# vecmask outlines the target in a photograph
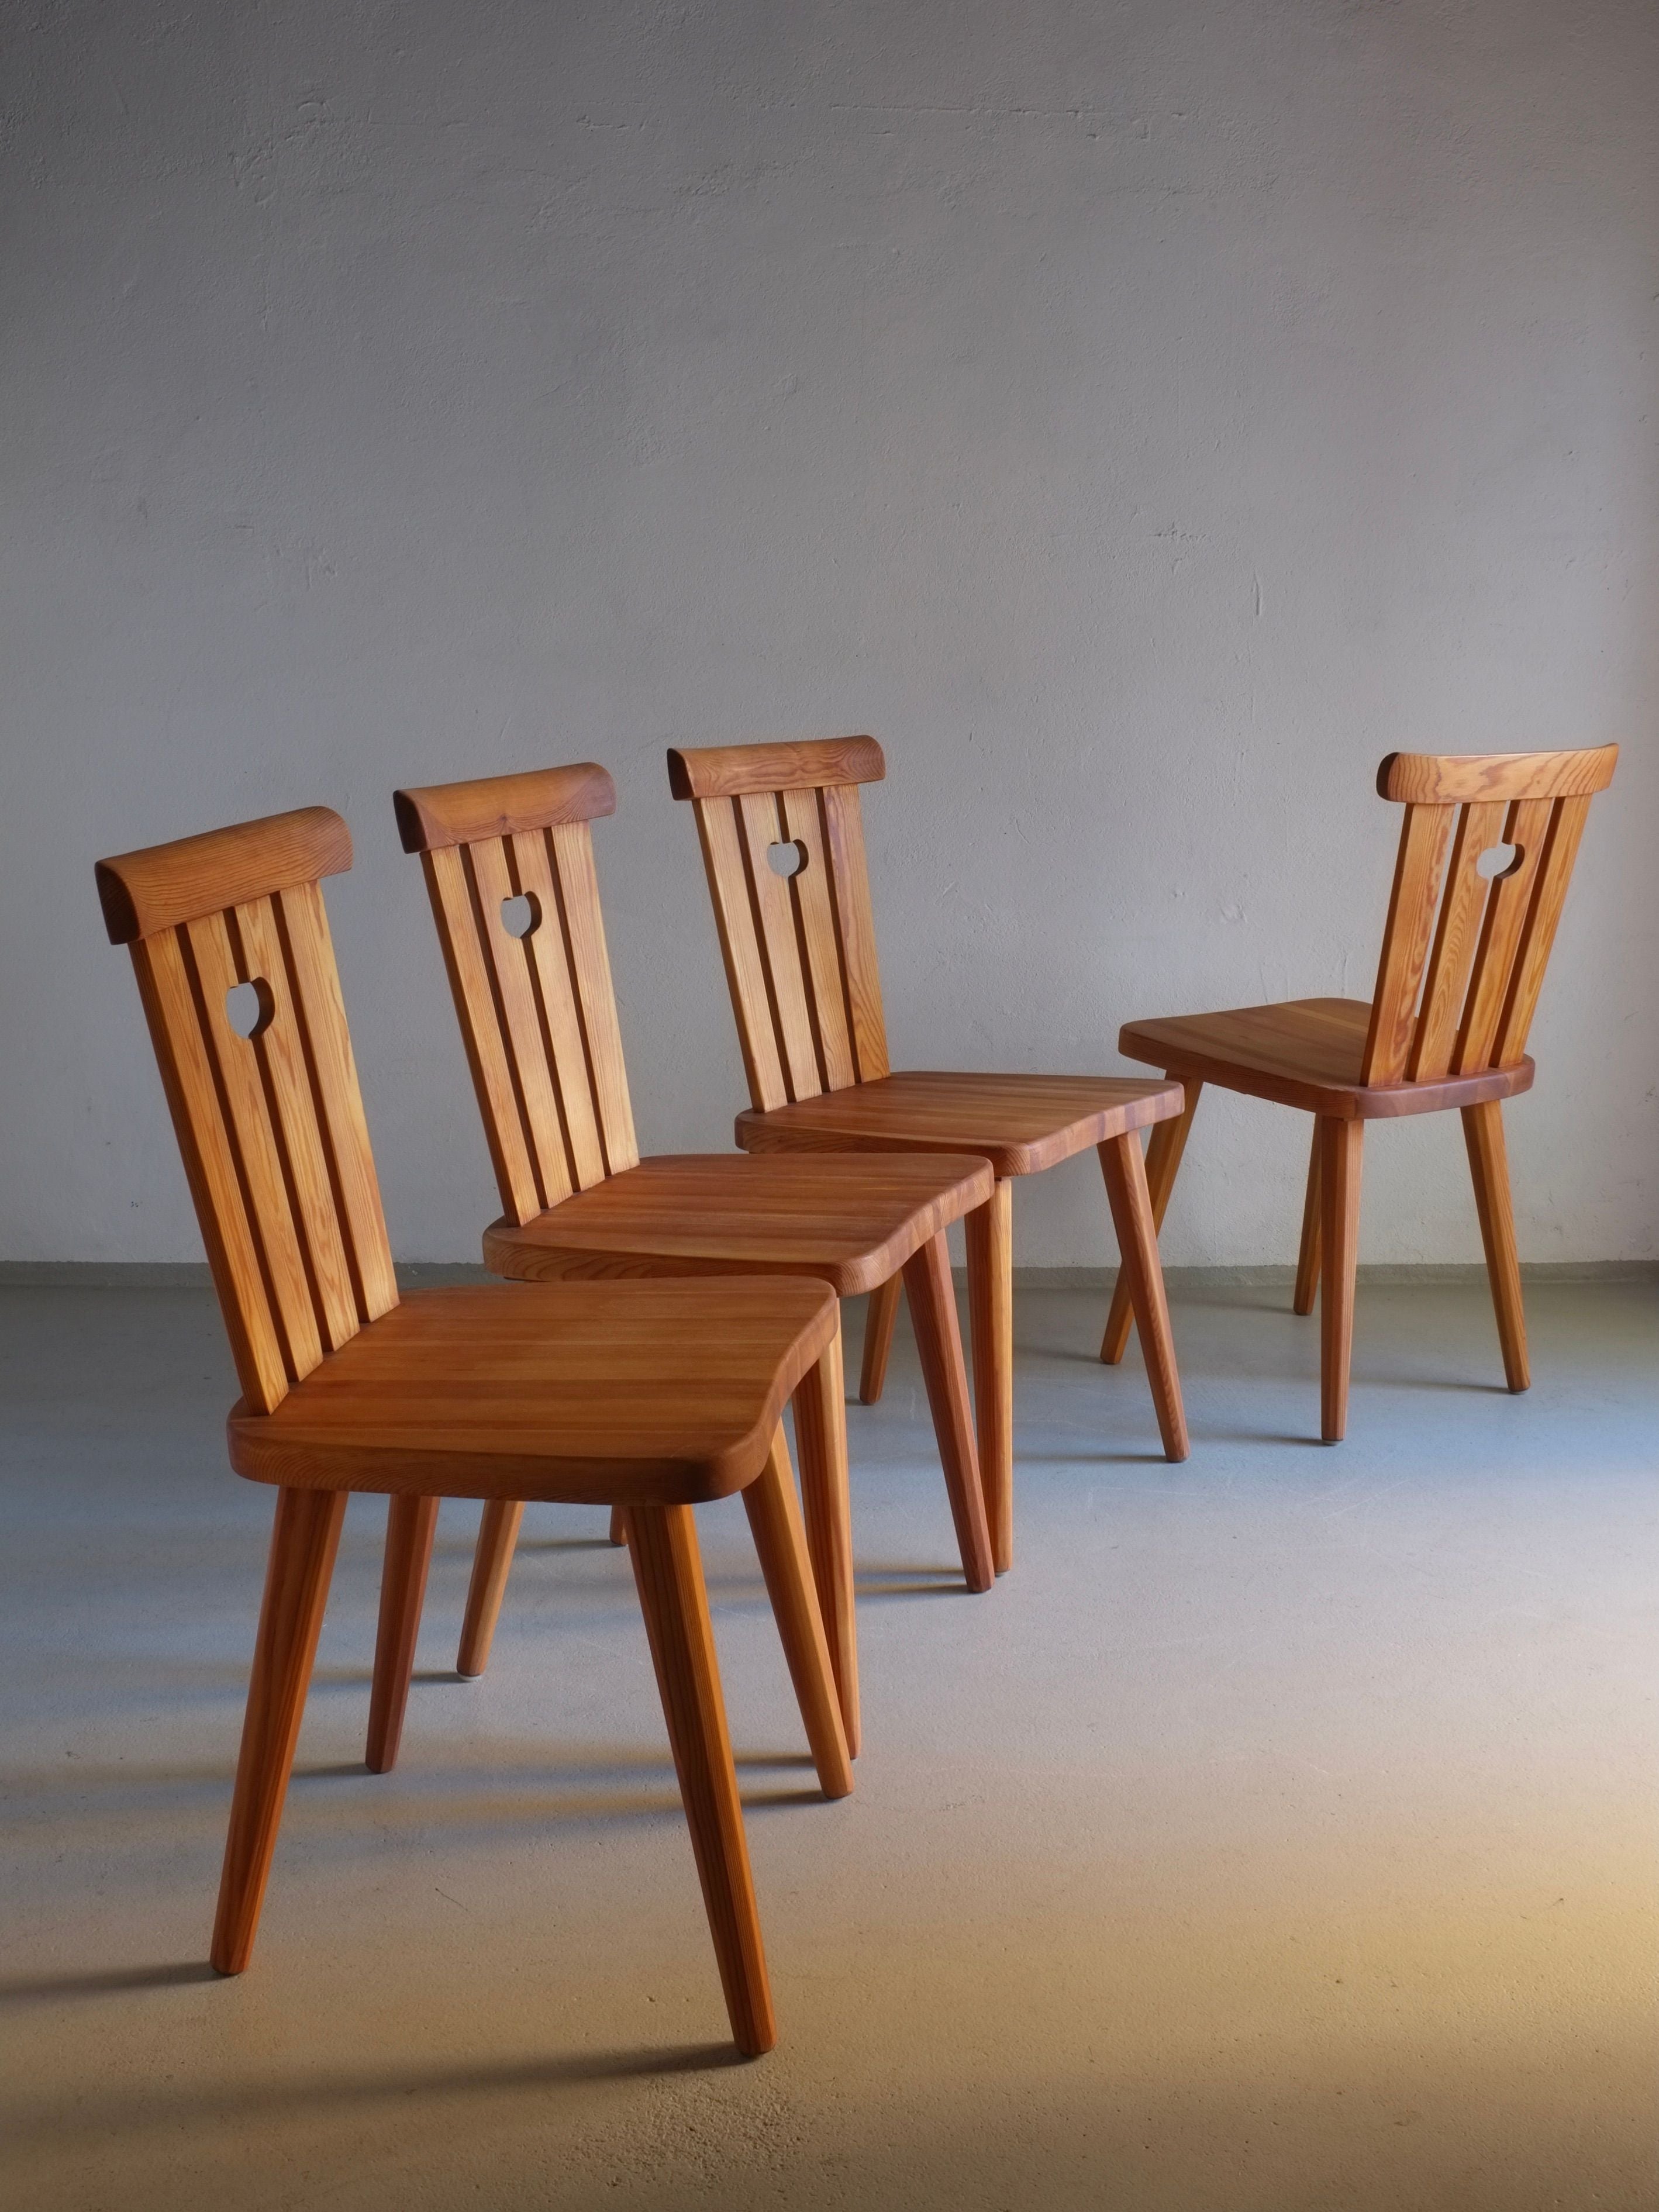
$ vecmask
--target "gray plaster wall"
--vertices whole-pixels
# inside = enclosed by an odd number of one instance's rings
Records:
[[[4,5],[3,536],[0,538],[0,1258],[177,1260],[199,1250],[125,957],[103,942],[90,875],[97,854],[316,799],[348,816],[359,859],[330,902],[398,1252],[470,1259],[495,1200],[418,875],[394,837],[392,786],[594,756],[620,785],[599,855],[641,1135],[652,1148],[725,1146],[743,1084],[690,816],[665,791],[666,744],[873,730],[890,775],[866,800],[890,1025],[899,1063],[1111,1071],[1125,1017],[1370,987],[1398,820],[1370,792],[1383,751],[1626,741],[1619,782],[1595,811],[1534,1038],[1540,1082],[1510,1115],[1525,1258],[1651,1256],[1657,1249],[1654,721],[1659,703],[1659,13],[1648,0],[1177,0],[532,5],[528,3]],[[1294,1249],[1307,1123],[1221,1097],[1205,1104],[1164,1238],[1172,1263],[1279,1261]],[[1480,1249],[1455,1121],[1375,1131],[1368,1160],[1365,1257],[1449,1262]],[[1020,1261],[1088,1265],[1111,1250],[1089,1158],[1021,1191]]]

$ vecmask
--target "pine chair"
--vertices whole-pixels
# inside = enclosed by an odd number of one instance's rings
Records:
[[[1377,774],[1377,793],[1406,810],[1373,999],[1318,999],[1127,1024],[1118,1041],[1124,1055],[1163,1068],[1186,1085],[1185,1112],[1153,1132],[1146,1165],[1155,1216],[1161,1224],[1203,1085],[1209,1084],[1306,1110],[1316,1115],[1293,1307],[1305,1316],[1321,1292],[1322,1438],[1338,1442],[1346,1428],[1364,1128],[1367,1121],[1455,1109],[1461,1110],[1508,1388],[1527,1389],[1529,1372],[1501,1103],[1530,1088],[1535,1067],[1523,1051],[1592,795],[1611,782],[1617,746],[1574,751],[1441,757],[1398,752],[1384,758]],[[1100,1356],[1109,1364],[1122,1358],[1132,1315],[1120,1294],[1113,1301]]]
[[[945,1231],[990,1195],[990,1171],[976,1157],[910,1156],[872,1166],[839,1157],[638,1156],[599,895],[590,823],[615,811],[615,785],[602,767],[586,764],[398,792],[394,799],[404,847],[421,858],[504,1210],[483,1237],[484,1261],[495,1273],[522,1279],[764,1273],[817,1277],[845,1297],[902,1279],[908,1286],[965,1577],[979,1591],[994,1579]],[[797,1392],[794,1412],[810,1550],[850,1745],[857,1753],[860,1723],[840,1335]],[[480,1533],[459,1664],[469,1674],[483,1669],[516,1538],[520,1504],[489,1508]]]
[[[737,1119],[738,1143],[754,1154],[962,1151],[986,1159],[996,1178],[988,1199],[967,1217],[967,1251],[979,1455],[997,1571],[1006,1571],[1012,1556],[1012,1267],[1011,1179],[1047,1170],[1093,1144],[1098,1148],[1127,1286],[1138,1320],[1164,1448],[1170,1460],[1184,1460],[1189,1449],[1138,1130],[1182,1112],[1179,1085],[1111,1078],[890,1072],[863,841],[859,786],[885,777],[881,746],[863,738],[668,751],[672,792],[693,802],[752,1103]],[[872,1302],[861,1396],[878,1395],[896,1308],[891,1292]]]
[[[836,1304],[822,1284],[776,1280],[479,1287],[398,1296],[319,884],[351,864],[345,823],[319,806],[99,862],[97,884],[111,941],[128,944],[243,1391],[227,1425],[232,1467],[279,1493],[210,1957],[221,1973],[241,1972],[252,1952],[348,1493],[389,1495],[388,1538],[370,1719],[369,1765],[383,1768],[395,1753],[441,1497],[574,1501],[620,1506],[736,2042],[750,2054],[769,2049],[776,2036],[691,1507],[699,1501],[743,1492],[826,1795],[846,1795],[852,1778],[780,1423],[784,1402],[838,1331]]]

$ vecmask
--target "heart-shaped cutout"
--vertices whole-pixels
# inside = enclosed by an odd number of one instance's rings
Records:
[[[226,994],[225,1009],[227,1020],[236,1035],[248,1041],[262,1033],[272,1019],[276,1010],[274,995],[268,982],[261,978],[234,985]]]
[[[769,847],[767,855],[769,866],[774,873],[787,879],[800,872],[807,864],[808,854],[803,842],[797,840],[773,843]]]
[[[532,894],[521,893],[503,900],[500,912],[502,927],[509,935],[518,939],[526,939],[539,925],[542,917],[539,902]]]
[[[1487,848],[1479,857],[1475,864],[1478,875],[1489,880],[1512,874],[1521,865],[1524,856],[1522,848],[1514,845],[1498,844]]]

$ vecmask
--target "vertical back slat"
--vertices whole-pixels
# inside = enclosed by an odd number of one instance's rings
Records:
[[[316,1092],[273,901],[266,898],[238,906],[232,912],[231,928],[246,976],[260,980],[271,994],[273,1018],[252,1042],[287,1171],[289,1200],[300,1226],[321,1340],[329,1351],[339,1349],[360,1327],[358,1306],[319,1113]]]
[[[772,1019],[769,997],[748,888],[743,848],[732,800],[719,798],[694,800],[694,806],[753,1106],[760,1111],[770,1111],[789,1102]]]
[[[246,1208],[253,1227],[290,1380],[297,1381],[319,1364],[323,1350],[299,1231],[253,1044],[231,1029],[226,1009],[227,994],[238,984],[252,979],[240,972],[224,915],[214,913],[185,924],[188,958],[195,967],[204,1028],[218,1078],[219,1091],[240,1172]]]
[[[544,830],[518,833],[511,840],[512,865],[520,890],[535,898],[543,919],[526,941],[537,986],[548,1052],[562,1121],[572,1187],[586,1190],[604,1179],[606,1170],[590,1070],[561,910],[561,898]]]
[[[493,982],[493,1010],[500,1031],[524,1132],[526,1153],[536,1180],[542,1208],[568,1195],[572,1185],[526,941],[512,937],[501,920],[502,905],[516,895],[503,840],[481,839],[463,848],[476,896],[474,919],[483,960]],[[557,913],[544,914],[544,927],[557,928]]]
[[[361,1316],[367,1323],[398,1304],[396,1277],[323,896],[319,884],[307,881],[283,890],[276,895],[276,914],[299,1013],[304,1026],[307,1057],[315,1085],[317,1109],[330,1158],[333,1183]]]
[[[1531,905],[1516,955],[1510,991],[1500,1024],[1496,1051],[1496,1065],[1509,1067],[1522,1059],[1589,807],[1589,796],[1563,798],[1556,802]]]
[[[217,1083],[185,961],[180,929],[170,929],[131,944],[135,972],[244,1395],[257,1410],[271,1412],[288,1392],[289,1375],[237,1166],[219,1103]]]
[[[852,1041],[860,1082],[884,1078],[890,1072],[858,785],[825,786],[822,796],[837,925],[852,1024]]]
[[[1449,806],[1441,811],[1457,813],[1457,823],[1413,1046],[1406,1070],[1408,1079],[1437,1079],[1449,1071],[1479,932],[1480,916],[1488,886],[1478,872],[1476,862],[1500,838],[1505,807],[1501,802],[1474,802],[1457,811]]]
[[[809,787],[783,791],[780,795],[785,836],[800,844],[805,856],[804,866],[791,879],[809,984],[809,1005],[824,1085],[830,1091],[851,1085],[857,1079],[826,843],[820,814],[818,792]]]
[[[585,821],[554,823],[547,832],[559,888],[565,940],[578,1000],[608,1172],[617,1173],[638,1164],[639,1157],[611,975],[603,926],[589,824]]]
[[[775,793],[745,793],[737,802],[747,863],[749,886],[766,974],[773,1017],[792,1100],[818,1097],[823,1091],[809,1014],[793,902],[787,881],[773,872],[768,857],[769,848],[783,838]]]
[[[493,1000],[490,978],[478,940],[471,896],[459,848],[442,847],[422,854],[423,870],[506,1217],[516,1225],[529,1222],[542,1209],[500,1026],[489,1015]]]
[[[1411,805],[1407,807],[1385,928],[1361,1078],[1367,1084],[1392,1084],[1403,1075],[1411,1046],[1417,999],[1426,958],[1450,827],[1449,810],[1443,806]]]
[[[1554,801],[1547,798],[1517,801],[1511,805],[1503,834],[1504,842],[1518,848],[1519,858],[1508,872],[1492,880],[1463,1018],[1454,1057],[1454,1073],[1480,1073],[1491,1066],[1500,1021],[1508,994],[1516,952],[1538,873]]]

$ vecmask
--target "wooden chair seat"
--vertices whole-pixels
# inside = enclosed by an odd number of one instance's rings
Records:
[[[1090,1147],[1182,1113],[1181,1085],[1128,1079],[919,1071],[890,1074],[765,1110],[744,1109],[735,1121],[738,1142],[754,1153],[787,1149],[974,1153],[988,1162],[998,1179],[1039,1173]]]
[[[630,1504],[694,1504],[729,1495],[751,1481],[766,1460],[787,1399],[837,1329],[836,1302],[824,1286],[803,1278],[780,1284],[735,1277],[722,1283],[717,1299],[693,1281],[477,1285],[412,1293],[310,1371],[270,1413],[239,1403],[228,1421],[232,1467],[247,1478],[295,1489],[343,1489],[406,1495]]]
[[[891,1154],[873,1173],[869,1164],[839,1153],[814,1156],[671,1155],[652,1157],[562,1200],[522,1224],[500,1220],[484,1232],[483,1259],[491,1271],[523,1279],[732,1272],[816,1276],[842,1297],[864,1294],[894,1277],[925,1243],[990,1196],[992,1171],[979,1157]]]
[[[1424,1081],[1366,1082],[1363,1072],[1374,1008],[1370,1001],[1320,998],[1129,1024],[1120,1031],[1119,1049],[1126,1058],[1150,1063],[1184,1079],[1206,1082],[1326,1116],[1363,1119],[1395,1117],[1509,1098],[1531,1087],[1534,1063],[1524,1056],[1512,1066]]]

